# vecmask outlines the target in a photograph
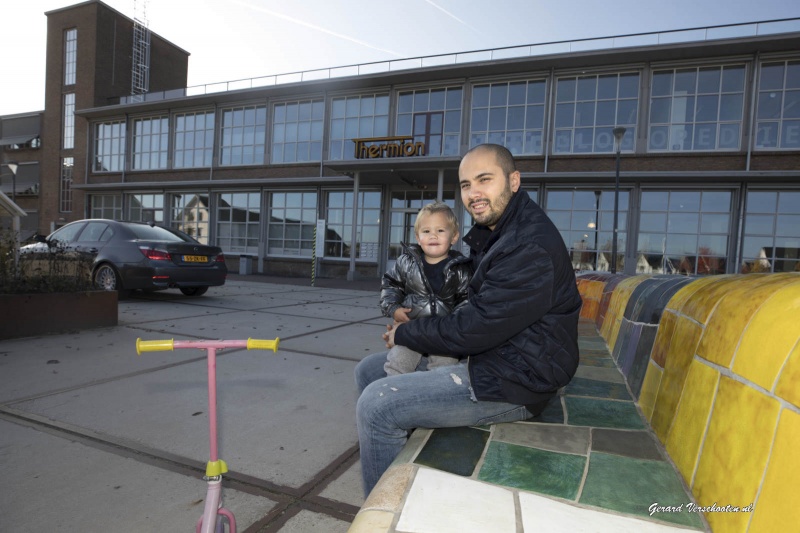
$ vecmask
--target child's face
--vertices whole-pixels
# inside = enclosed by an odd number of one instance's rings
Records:
[[[419,223],[419,227],[416,233],[416,238],[424,253],[426,262],[434,264],[439,262],[447,257],[451,245],[455,244],[458,238],[458,232],[453,230],[448,221],[444,213],[430,213],[422,216]]]

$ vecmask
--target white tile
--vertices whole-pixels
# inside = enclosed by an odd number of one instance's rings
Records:
[[[688,532],[697,533],[697,530],[664,525],[624,516],[587,509],[528,493],[520,492],[519,496],[523,526],[523,532],[530,533],[544,531],[550,532],[567,531],[571,533],[667,533]]]
[[[412,533],[484,533],[488,531],[495,533],[516,533],[515,507],[513,495],[511,491],[447,473],[424,468],[420,468],[413,482],[395,530]]]

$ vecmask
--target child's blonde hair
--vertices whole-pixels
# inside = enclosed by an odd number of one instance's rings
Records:
[[[459,229],[458,222],[455,214],[451,208],[444,202],[437,201],[424,205],[417,215],[414,225],[415,234],[419,233],[420,222],[423,216],[425,216],[437,213],[443,213],[445,216],[449,227],[454,233],[458,233]]]

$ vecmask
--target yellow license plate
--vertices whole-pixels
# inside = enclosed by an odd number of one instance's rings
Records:
[[[183,257],[183,261],[186,262],[193,262],[206,263],[207,261],[207,257],[205,256],[188,255],[184,255]]]

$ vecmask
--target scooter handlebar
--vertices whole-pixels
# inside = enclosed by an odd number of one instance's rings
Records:
[[[258,349],[271,350],[275,353],[277,351],[280,339],[276,337],[276,338],[272,340],[262,339],[254,339],[248,338],[247,343],[247,350]]]
[[[143,340],[137,337],[136,346],[137,355],[139,355],[143,352],[156,351],[173,351],[174,347],[174,339],[158,340]]]

